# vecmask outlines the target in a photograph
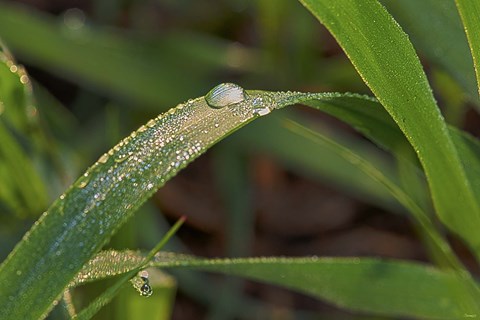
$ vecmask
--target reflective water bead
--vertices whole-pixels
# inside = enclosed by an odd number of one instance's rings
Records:
[[[246,99],[246,94],[244,89],[238,85],[231,83],[223,83],[218,85],[208,92],[205,98],[206,102],[210,107],[219,109],[230,105],[240,103]]]
[[[149,284],[148,285],[148,281],[141,286],[140,291],[140,295],[144,297],[149,297],[153,294],[153,290]]]

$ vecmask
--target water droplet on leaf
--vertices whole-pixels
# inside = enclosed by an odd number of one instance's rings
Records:
[[[101,163],[106,163],[108,161],[109,155],[106,153],[104,154],[99,158],[98,162]]]
[[[141,287],[140,290],[140,294],[141,296],[148,297],[152,295],[153,293],[153,291],[151,287],[148,283],[148,279]]]
[[[275,107],[276,109],[276,103],[274,99],[270,96],[267,94],[262,96],[256,97],[252,99],[253,113],[256,116],[263,116],[269,114]]]
[[[142,270],[138,275],[131,279],[131,281],[134,287],[139,293],[141,296],[145,297],[149,297],[153,294],[153,290],[149,283],[148,275],[148,271]]]
[[[231,83],[223,83],[218,85],[208,92],[205,98],[208,105],[213,108],[222,108],[234,104],[240,103],[246,99],[246,94],[244,89],[238,85]]]

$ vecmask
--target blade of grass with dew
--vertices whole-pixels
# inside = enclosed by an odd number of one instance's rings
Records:
[[[181,169],[220,139],[267,111],[276,107],[275,102],[269,94],[251,93],[240,103],[230,105],[230,92],[225,92],[225,97],[216,96],[215,99],[225,98],[223,108],[214,108],[207,105],[204,97],[191,100],[150,121],[106,153],[58,199],[54,203],[26,235],[0,267],[0,318],[5,319],[38,318],[46,314],[76,273],[106,242],[111,236],[145,200]]]
[[[182,218],[178,220],[159,242],[134,268],[129,271],[97,298],[88,306],[77,314],[73,319],[82,320],[87,320],[92,318],[100,309],[111,301],[118,293],[123,286],[134,276],[139,272],[147,267],[150,262],[155,256],[164,246],[168,241],[172,237],[185,221],[183,216]]]
[[[471,302],[476,296],[476,289],[472,279],[465,273],[463,268],[442,238],[431,224],[423,211],[415,203],[396,183],[385,176],[385,171],[378,164],[367,161],[357,154],[333,141],[301,126],[295,123],[290,120],[286,120],[288,128],[294,132],[314,142],[318,146],[331,149],[346,159],[355,163],[361,170],[365,172],[368,178],[373,179],[383,185],[395,198],[412,212],[424,230],[425,234],[430,237],[431,242],[436,246],[436,250],[443,256],[441,258],[448,267],[455,269],[458,284],[463,286],[459,294],[463,295],[460,300],[464,302],[464,310],[475,310],[475,302]],[[105,275],[114,274],[123,270],[128,270],[128,266],[131,261],[120,262],[114,257],[109,257],[110,252],[93,259],[78,276],[75,285],[81,282],[95,280],[90,276],[94,274],[100,278]],[[96,265],[103,265],[103,270],[95,270]],[[108,262],[110,258],[115,262],[112,264]]]
[[[63,19],[21,6],[4,3],[0,3],[0,35],[11,48],[16,53],[31,64],[55,73],[74,82],[83,84],[95,91],[99,90],[116,98],[131,99],[141,103],[136,107],[147,107],[158,112],[159,105],[165,107],[192,96],[214,83],[205,83],[205,79],[219,69],[252,69],[251,64],[255,63],[254,53],[237,44],[194,34],[180,33],[165,34],[147,39],[137,34],[128,34],[119,30],[114,31],[86,24],[78,29],[70,29]]]
[[[329,1],[325,0],[300,0],[304,5],[323,23],[336,39],[371,90],[396,122],[414,148],[425,171],[435,208],[440,220],[469,244],[476,256],[480,258],[480,206],[472,190],[470,182],[450,136],[445,123],[436,104],[426,77],[415,51],[407,36],[381,4],[376,1],[348,0]]]
[[[0,317],[6,320],[28,317],[39,318],[47,313],[77,272],[106,242],[111,236],[146,199],[181,169],[216,142],[260,115],[268,114],[272,109],[289,105],[287,97],[292,93],[278,93],[250,91],[245,95],[239,86],[222,84],[210,92],[207,96],[191,100],[150,121],[105,154],[54,203],[26,235],[0,267]],[[326,93],[325,98],[332,98],[332,94]],[[207,106],[206,98],[214,107]],[[316,95],[317,100],[323,95]]]
[[[470,46],[471,52],[473,59],[475,72],[477,80],[478,91],[480,95],[480,17],[480,3],[476,1],[455,0],[456,5],[460,14],[464,27],[467,38]]]
[[[480,108],[480,104],[477,95],[477,87],[475,81],[475,75],[473,69],[473,63],[468,46],[468,42],[462,27],[462,23],[455,7],[454,1],[448,1],[426,0],[419,1],[415,0],[404,0],[400,1],[392,0],[381,0],[380,2],[385,5],[388,10],[400,24],[409,35],[414,46],[433,63],[439,66],[451,75],[473,102]]]
[[[465,308],[461,297],[469,294],[454,274],[421,264],[408,262],[381,260],[366,258],[319,258],[315,257],[297,258],[251,258],[229,259],[203,259],[181,254],[169,253],[159,253],[149,265],[154,267],[178,269],[194,269],[244,277],[285,287],[328,301],[338,306],[352,310],[387,316],[403,316],[426,319],[454,319],[461,318],[474,312]],[[85,275],[91,274],[91,270],[105,269],[106,265],[115,268],[115,263],[134,268],[145,256],[135,251],[103,251],[97,257],[97,261],[81,272]],[[105,277],[114,275],[105,273]]]

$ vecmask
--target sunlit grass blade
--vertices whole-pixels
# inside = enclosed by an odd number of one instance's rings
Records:
[[[480,235],[477,231],[480,227],[480,208],[446,125],[435,102],[425,74],[413,47],[407,36],[384,8],[377,1],[345,0],[332,1],[324,0],[300,0],[304,5],[326,26],[344,50],[366,83],[395,121],[414,148],[425,171],[437,214],[447,226],[466,240],[477,256],[480,256]]]
[[[465,93],[479,106],[477,95],[477,87],[475,81],[475,75],[473,69],[473,63],[469,51],[467,39],[463,30],[461,21],[453,1],[421,0],[423,1],[411,0],[381,0],[381,3],[385,5],[389,11],[409,35],[415,47],[419,52],[427,57],[429,61],[437,65],[450,74],[453,78],[462,88]]]
[[[390,316],[405,316],[424,319],[454,319],[474,314],[474,310],[468,309],[462,299],[469,293],[454,274],[416,263],[372,259],[348,258],[254,258],[232,259],[202,259],[180,254],[168,253],[161,253],[149,264],[154,267],[180,269],[194,269],[235,275],[287,287],[330,302],[336,305],[352,310]],[[108,251],[98,254],[97,267],[94,263],[89,266],[92,270],[106,269],[106,265],[114,266],[115,263],[133,267],[143,259],[143,255],[132,251]],[[83,274],[89,274],[89,269],[84,269]],[[105,277],[110,276],[104,272]]]
[[[480,4],[478,1],[460,0],[456,0],[455,2],[461,17],[470,47],[474,63],[474,67],[477,80],[478,91],[480,95],[480,17]]]
[[[19,319],[27,316],[37,318],[49,310],[53,301],[57,299],[76,273],[146,199],[169,179],[213,144],[234,130],[254,119],[261,112],[275,108],[275,101],[264,94],[251,93],[244,102],[218,109],[209,107],[203,97],[192,100],[180,105],[143,126],[104,155],[55,202],[26,235],[0,267],[0,319]],[[24,293],[18,298],[17,292]]]

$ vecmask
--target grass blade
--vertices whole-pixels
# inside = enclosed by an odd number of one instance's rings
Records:
[[[416,53],[407,36],[384,8],[377,1],[345,0],[332,1],[324,0],[300,0],[304,5],[326,26],[342,47],[366,83],[395,121],[414,148],[425,171],[436,211],[442,221],[456,233],[462,236],[479,257],[480,255],[480,235],[477,231],[480,227],[480,208],[472,190],[467,176],[443,119],[433,97],[426,77]],[[465,221],[470,222],[466,226]]]
[[[73,319],[82,320],[87,320],[92,318],[100,309],[111,301],[119,292],[122,287],[135,275],[146,267],[154,257],[165,245],[169,240],[178,230],[184,222],[185,218],[181,217],[164,236],[160,241],[139,263],[136,267],[130,270],[117,281],[114,285],[110,287],[87,307],[73,317]]]
[[[480,95],[480,19],[479,21],[480,13],[480,4],[478,1],[474,1],[456,0],[455,2],[461,17],[470,47],[473,59],[475,72],[477,80],[478,89]]]
[[[477,96],[477,86],[475,82],[475,75],[473,69],[473,62],[470,56],[467,39],[463,30],[461,21],[456,9],[453,1],[447,1],[425,0],[420,1],[414,0],[381,0],[388,10],[400,24],[409,35],[415,47],[433,63],[439,66],[451,75],[453,79],[457,82],[472,100],[479,106]]]
[[[55,202],[26,235],[0,267],[0,318],[7,319],[38,318],[46,313],[74,276],[81,268],[106,242],[120,225],[125,222],[142,203],[170,178],[213,144],[234,130],[246,124],[261,113],[275,107],[275,102],[269,95],[251,92],[244,102],[218,109],[209,107],[203,97],[192,100],[180,105],[143,126],[104,155]]]
[[[232,259],[201,259],[180,254],[168,253],[159,253],[149,266],[179,269],[195,269],[239,276],[287,287],[330,302],[336,305],[353,310],[388,316],[405,316],[426,319],[457,319],[471,315],[475,312],[464,305],[463,296],[469,294],[454,274],[416,263],[372,259],[346,258],[254,258]],[[99,254],[97,262],[88,267],[95,271],[96,267],[105,269],[105,263],[113,267],[115,263],[133,266],[143,259],[143,255],[130,251],[107,251]],[[88,275],[90,269],[84,269],[81,273]],[[109,276],[105,271],[104,276]]]

